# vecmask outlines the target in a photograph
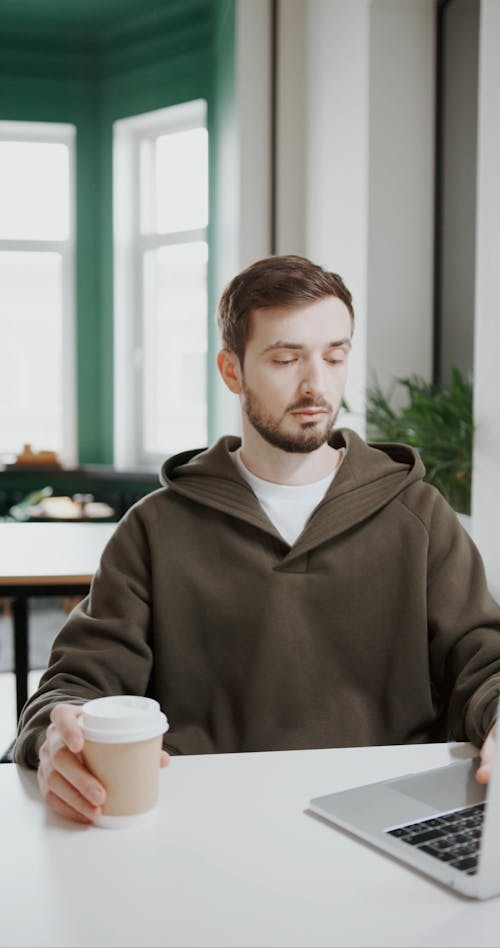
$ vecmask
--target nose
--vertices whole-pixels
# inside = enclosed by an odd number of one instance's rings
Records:
[[[326,392],[325,366],[323,360],[315,360],[311,359],[305,363],[303,375],[300,384],[300,391],[301,395],[311,397],[323,397]]]

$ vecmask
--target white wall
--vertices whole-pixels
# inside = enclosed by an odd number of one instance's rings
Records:
[[[236,76],[239,123],[239,269],[243,268],[270,253],[271,195],[271,176],[270,159],[271,137],[271,9],[270,0],[238,0],[236,22]]]
[[[306,253],[316,262],[340,274],[351,291],[356,315],[356,326],[346,396],[352,415],[345,421],[360,432],[364,432],[364,397],[366,373],[367,266],[369,115],[369,0],[308,0],[305,52],[307,66],[306,135],[307,146],[306,193]]]
[[[217,300],[227,283],[235,274],[255,260],[268,255],[271,250],[271,167],[270,163],[271,131],[271,0],[237,0],[236,5],[234,75],[220,77],[223,104],[218,117],[217,189],[218,245],[215,278],[214,295]],[[215,374],[212,392],[214,420],[213,438],[240,431],[239,401],[226,389],[214,364],[209,369]],[[211,356],[214,362],[218,341]],[[221,33],[221,44],[226,34]]]
[[[278,95],[277,252],[299,252],[340,273],[353,294],[356,325],[346,397],[352,413],[339,419],[363,434],[366,387],[374,373],[385,388],[396,375],[418,373],[429,379],[432,365],[433,193],[434,140],[434,0],[286,0],[280,4]]]
[[[306,254],[306,210],[307,200],[306,177],[306,163],[308,151],[307,126],[307,89],[306,85],[307,67],[305,41],[308,7],[304,0],[287,0],[278,4],[278,16],[277,97],[276,120],[277,125],[276,226],[276,249],[279,254]]]
[[[432,0],[374,0],[370,10],[369,177],[367,308],[367,378],[369,383],[376,378],[385,391],[396,377],[418,374],[430,381],[432,374],[433,248],[434,210],[435,34],[435,7]]]
[[[442,161],[445,171],[442,182],[441,206],[441,227],[442,231],[440,292],[441,328],[441,369],[443,379],[450,380],[452,367],[457,366],[467,378],[473,371],[474,335],[476,184],[477,178],[477,93],[479,30],[479,0],[454,0],[445,9],[446,30],[443,69],[444,99],[442,138]]]
[[[352,293],[356,316],[355,336],[346,396],[352,414],[342,414],[339,420],[364,433],[364,399],[366,372],[366,308],[368,181],[369,0],[288,0],[280,3],[279,33],[277,179],[277,253],[302,253],[315,262],[340,274]]]
[[[500,602],[500,494],[499,487],[500,461],[500,373],[498,363],[500,347],[499,285],[500,263],[500,125],[499,100],[500,78],[500,3],[496,0],[482,0],[480,19],[478,149],[478,178],[477,201],[474,394],[475,429],[473,483],[473,534],[484,558],[491,590]]]

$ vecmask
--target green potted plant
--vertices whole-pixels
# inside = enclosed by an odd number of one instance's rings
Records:
[[[417,449],[426,468],[425,479],[438,488],[458,514],[470,515],[471,507],[472,454],[473,442],[473,393],[472,382],[464,378],[458,368],[451,369],[451,379],[449,385],[434,385],[417,376],[395,379],[396,383],[404,388],[406,393],[406,404],[394,409],[391,404],[394,393],[394,385],[388,394],[384,393],[377,382],[367,391],[367,433],[371,441],[395,441],[409,444]]]

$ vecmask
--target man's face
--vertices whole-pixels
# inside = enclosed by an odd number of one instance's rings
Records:
[[[306,453],[316,450],[327,441],[340,408],[346,380],[348,355],[350,350],[351,320],[347,306],[337,298],[330,297],[292,309],[279,307],[253,311],[251,318],[251,333],[247,343],[241,375],[242,409],[250,425],[270,444],[290,453]]]

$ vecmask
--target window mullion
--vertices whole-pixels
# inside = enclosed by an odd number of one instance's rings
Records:
[[[207,243],[207,228],[200,228],[200,229],[166,233],[152,233],[140,235],[140,243],[144,249],[156,249],[163,246],[176,246],[191,243]]]
[[[0,238],[0,252],[4,251],[7,252],[47,252],[64,253],[70,242],[69,240],[62,241],[50,240],[46,240],[12,239]]]
[[[142,248],[141,221],[141,139],[137,134],[132,141],[132,172],[131,179],[133,183],[132,192],[132,235],[133,247],[132,256],[133,264],[132,311],[135,316],[132,327],[131,375],[132,379],[133,395],[132,409],[133,417],[133,447],[135,459],[139,456],[142,446],[142,430],[144,411],[144,264]]]

